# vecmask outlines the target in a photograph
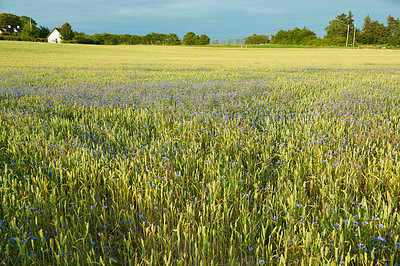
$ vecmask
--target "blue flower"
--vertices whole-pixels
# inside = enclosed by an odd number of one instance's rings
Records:
[[[359,247],[362,249],[366,248],[365,247],[365,245],[361,243],[360,242]]]
[[[386,239],[382,238],[384,237],[379,236],[378,235],[377,240],[384,242],[386,242]]]

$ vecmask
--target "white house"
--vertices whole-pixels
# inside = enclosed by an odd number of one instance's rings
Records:
[[[60,43],[62,42],[61,38],[60,29],[61,28],[57,27],[53,29],[47,36],[48,42],[51,43]]]

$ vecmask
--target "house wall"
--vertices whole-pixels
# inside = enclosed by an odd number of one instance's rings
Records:
[[[48,42],[53,43],[61,43],[61,37],[60,33],[56,30],[52,31],[52,32],[48,38]]]

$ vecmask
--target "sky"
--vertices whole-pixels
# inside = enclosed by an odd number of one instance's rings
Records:
[[[323,37],[326,33],[324,29],[335,16],[342,13],[347,13],[350,9],[354,16],[356,26],[361,28],[366,15],[370,14],[370,18],[386,24],[386,19],[389,14],[396,18],[400,16],[400,0],[257,0],[111,0],[70,0],[66,1],[52,0],[0,0],[0,13],[9,13],[28,16],[32,18],[39,24],[51,29],[67,22],[72,25],[73,30],[87,34],[102,33],[128,34],[145,35],[152,32],[165,33],[176,33],[181,39],[189,30],[198,34],[207,34],[212,40],[223,39],[240,39],[255,34],[273,35],[281,29],[288,30],[297,27],[301,28],[305,26],[316,33],[318,37]]]

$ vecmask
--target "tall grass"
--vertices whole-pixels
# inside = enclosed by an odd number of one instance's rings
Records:
[[[393,51],[298,49],[230,49],[167,47],[91,47],[75,45],[26,44],[8,42],[0,44],[4,55],[0,61],[0,264],[13,265],[47,264],[154,265],[232,265],[239,264],[322,265],[396,265],[400,264],[399,215],[399,135],[400,103],[398,53]]]

